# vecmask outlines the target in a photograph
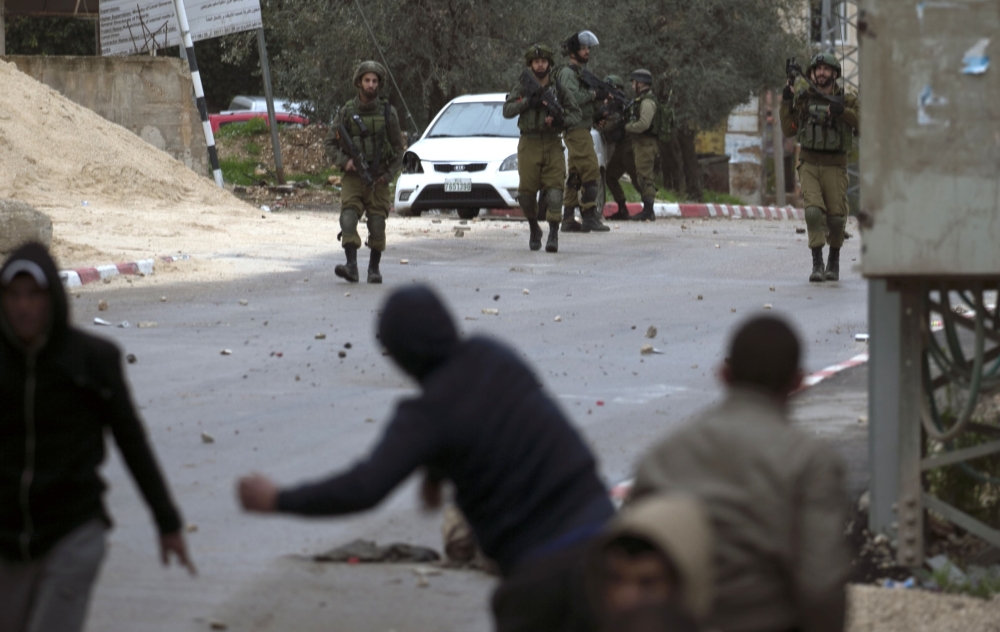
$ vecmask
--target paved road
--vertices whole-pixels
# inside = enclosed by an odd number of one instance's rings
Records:
[[[198,528],[188,536],[201,573],[197,579],[158,569],[150,520],[116,454],[108,460],[109,504],[116,523],[109,556],[96,592],[88,630],[142,632],[205,630],[214,617],[239,630],[489,630],[485,601],[493,580],[472,572],[448,572],[421,589],[409,566],[369,568],[315,565],[289,556],[315,553],[358,537],[439,546],[438,518],[417,511],[412,481],[375,511],[361,516],[321,521],[252,518],[236,510],[232,488],[237,475],[259,469],[286,483],[319,476],[351,463],[375,441],[395,401],[415,388],[381,353],[372,332],[382,297],[395,286],[427,281],[443,292],[465,332],[493,334],[516,345],[593,444],[609,483],[627,477],[636,458],[650,442],[720,396],[713,374],[733,325],[768,304],[794,321],[808,344],[805,367],[815,371],[859,353],[853,334],[866,331],[866,284],[851,268],[858,255],[858,239],[849,240],[843,252],[844,280],[836,284],[808,285],[809,253],[793,222],[706,220],[626,225],[607,235],[563,235],[560,254],[529,253],[525,225],[511,220],[499,231],[475,222],[463,238],[433,234],[396,245],[384,256],[385,286],[347,286],[329,272],[342,253],[332,250],[329,259],[303,261],[298,272],[246,279],[222,285],[196,284],[142,288],[142,281],[85,288],[74,302],[74,319],[89,330],[92,319],[157,321],[158,328],[100,329],[139,359],[128,370],[134,393],[187,521]],[[638,349],[650,341],[664,354],[641,356]],[[98,314],[97,300],[105,298],[112,307]],[[659,330],[654,341],[644,338],[649,325]],[[846,419],[856,424],[858,401]],[[204,444],[203,431],[215,439]]]

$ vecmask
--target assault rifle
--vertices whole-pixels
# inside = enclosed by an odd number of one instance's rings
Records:
[[[355,170],[368,188],[374,188],[374,179],[369,166],[364,156],[354,144],[350,134],[345,125],[341,124],[338,129],[338,137],[342,145],[347,151],[351,157]],[[362,129],[362,133],[365,134],[367,130],[363,123],[359,123]],[[360,117],[358,117],[356,122],[360,121]]]
[[[794,85],[796,78],[801,77],[816,94],[818,96],[832,103],[844,104],[843,96],[837,95],[829,95],[823,94],[807,75],[803,71],[801,67],[794,58],[786,58],[786,76],[790,81],[794,89]]]
[[[603,103],[610,98],[610,102],[600,108],[599,112],[603,112],[605,117],[612,112],[622,113],[629,108],[632,102],[625,94],[625,93],[610,82],[601,79],[585,68],[581,70],[581,79],[585,85],[596,93],[596,100]]]
[[[535,100],[540,101],[554,121],[560,123],[564,120],[565,112],[552,89],[552,86],[542,86],[531,71],[526,69],[522,74],[520,79],[526,98],[530,101]]]

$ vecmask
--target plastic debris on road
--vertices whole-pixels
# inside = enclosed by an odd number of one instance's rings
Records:
[[[95,317],[93,321],[95,325],[106,326],[112,326],[112,323],[108,321],[101,318]]]
[[[869,334],[865,333],[858,333],[860,334],[855,334],[854,339],[859,342],[868,342],[869,338]]]
[[[118,328],[130,328],[131,324],[127,321],[121,321],[115,326]]]

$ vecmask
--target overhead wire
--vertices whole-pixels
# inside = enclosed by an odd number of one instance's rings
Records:
[[[372,28],[358,0],[354,0],[354,4],[362,18],[376,48],[388,73],[406,113],[406,117],[413,126],[413,131],[419,135],[419,129],[402,93],[395,79],[390,66],[380,46]]]

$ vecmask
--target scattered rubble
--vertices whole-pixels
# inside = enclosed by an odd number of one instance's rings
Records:
[[[485,315],[497,315],[499,314],[499,310],[495,308],[484,308],[480,311]]]
[[[553,318],[554,322],[562,322],[562,317],[558,315]]]
[[[126,355],[126,359],[127,363],[131,364],[135,364],[137,361],[136,355],[130,353]]]
[[[102,299],[98,301],[98,311],[107,311],[109,308],[109,304],[106,300]]]
[[[203,443],[208,444],[214,443],[215,441],[214,437],[208,433],[203,431],[201,434],[201,439]]]
[[[647,338],[652,339],[656,337],[657,335],[657,328],[654,326],[650,326],[647,330],[645,336]]]
[[[139,321],[136,326],[139,328],[158,328],[158,323],[154,321]]]
[[[325,340],[326,338],[326,334],[324,333],[318,333],[313,337],[317,340]]]
[[[244,299],[240,299],[239,301],[239,305],[242,306],[248,306],[248,300]]]
[[[222,349],[220,352],[221,355],[227,356],[232,354],[232,350],[230,349]]]

